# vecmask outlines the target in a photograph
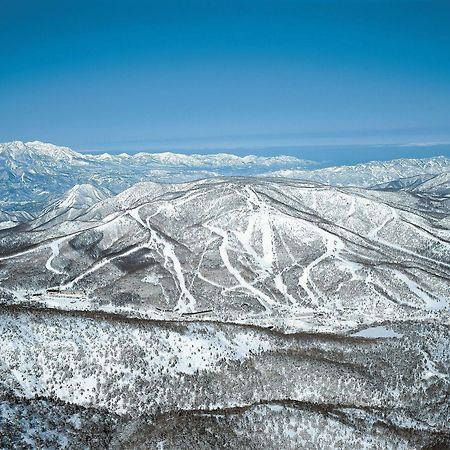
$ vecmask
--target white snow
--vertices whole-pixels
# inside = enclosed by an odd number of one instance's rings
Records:
[[[49,246],[51,250],[52,253],[48,260],[47,259],[46,266],[47,270],[51,271],[57,274],[62,274],[64,273],[60,271],[54,268],[53,269],[52,263],[53,259],[59,255],[59,245],[67,239],[65,238],[61,238],[50,243]]]
[[[356,333],[354,333],[350,336],[369,338],[399,338],[403,336],[403,335],[383,326],[375,326],[366,328]]]
[[[425,292],[424,288],[420,286],[415,282],[409,278],[403,273],[396,270],[394,275],[399,279],[406,284],[410,291],[422,300],[424,304],[426,309],[433,311],[437,311],[445,309],[448,305],[450,299],[445,299],[434,295],[430,293]]]
[[[212,232],[222,237],[222,242],[219,248],[220,255],[225,266],[229,273],[239,282],[240,286],[246,290],[250,291],[267,311],[270,311],[277,302],[271,298],[266,294],[245,280],[239,271],[231,264],[228,253],[229,247],[229,231],[223,230],[217,227],[208,224],[204,224],[204,227],[208,228]]]
[[[142,278],[141,282],[142,281],[153,285],[158,285],[160,280],[160,276],[157,274],[152,273]]]

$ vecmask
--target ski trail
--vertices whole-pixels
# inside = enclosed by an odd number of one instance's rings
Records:
[[[98,270],[116,259],[132,254],[142,249],[146,248],[151,249],[153,244],[150,240],[150,242],[136,246],[120,254],[109,257],[107,257],[100,261],[96,263],[87,270],[83,272],[70,281],[60,286],[60,289],[70,289],[77,283],[90,274]]]
[[[63,239],[69,239],[70,237],[74,237],[80,234],[93,229],[100,229],[103,227],[109,226],[122,217],[126,214],[126,212],[120,214],[109,221],[104,223],[101,225],[95,225],[92,227],[88,227],[79,231],[67,234]],[[5,256],[0,256],[0,261],[5,260],[12,259],[18,257],[37,251],[41,250],[41,249],[52,245],[46,242],[34,247]],[[62,239],[60,236],[56,240]],[[106,217],[101,221],[105,221]]]
[[[181,292],[176,307],[176,309],[182,312],[193,311],[196,304],[196,300],[186,286],[186,282],[182,270],[181,264],[176,254],[172,244],[160,236],[150,225],[148,216],[145,223],[142,219],[139,212],[143,205],[128,212],[130,216],[145,228],[150,231],[150,237],[149,248],[154,248],[158,249],[158,245],[162,247],[162,254],[164,258],[164,267],[169,269],[168,262],[170,259]]]
[[[251,204],[256,207],[256,211],[253,216],[252,220],[247,228],[245,235],[247,242],[249,242],[257,220],[260,227],[262,238],[262,250],[263,254],[262,258],[258,257],[258,261],[263,268],[271,272],[272,272],[274,263],[276,258],[274,251],[274,235],[272,226],[272,222],[270,214],[270,209],[266,203],[260,199],[253,189],[248,186],[245,186],[245,190],[249,195],[248,199]]]
[[[203,274],[199,273],[198,273],[197,277],[202,280],[206,282],[211,285],[221,289],[223,291],[227,290],[227,288],[213,281],[206,278]],[[236,286],[233,288],[238,287],[240,286]],[[228,289],[230,289],[229,287]]]
[[[168,242],[157,234],[156,231],[150,228],[152,239],[157,245],[161,245],[163,248],[162,252],[165,259],[164,267],[168,268],[168,261],[170,258],[179,286],[181,292],[176,307],[176,309],[182,312],[194,311],[196,300],[187,288],[180,261],[176,255],[172,244]]]
[[[0,261],[5,260],[12,259],[16,257],[22,256],[32,252],[36,251],[41,248],[39,247],[33,247],[35,248],[28,249],[20,252],[5,256],[0,257]]]
[[[314,304],[318,305],[318,298],[324,296],[315,285],[311,278],[311,273],[312,269],[320,264],[324,260],[333,255],[337,256],[339,252],[344,246],[343,242],[335,236],[320,230],[321,235],[326,248],[325,252],[305,267],[298,280],[298,285],[302,287],[308,295],[311,300]],[[311,285],[312,289],[308,288],[308,281]]]
[[[448,301],[445,301],[444,298],[439,298],[435,297],[428,293],[419,285],[404,274],[396,270],[394,275],[403,282],[408,288],[411,292],[423,301],[427,309],[434,310],[442,310],[448,305]]]
[[[140,216],[139,211],[144,205],[139,206],[139,207],[129,210],[126,211],[131,217],[144,227],[147,228],[146,224],[143,222]]]
[[[262,239],[263,255],[262,261],[268,270],[272,271],[272,268],[274,261],[273,234],[272,225],[269,213],[265,211],[262,216],[261,219]]]
[[[274,246],[274,234],[272,220],[270,213],[271,208],[263,201],[259,198],[255,191],[248,186],[244,187],[248,195],[247,200],[253,211],[256,207],[257,212],[251,216],[246,230],[244,234],[236,232],[234,232],[240,241],[246,251],[250,253],[258,263],[263,270],[263,280],[269,274],[273,274],[274,264],[279,271],[278,261]],[[283,279],[282,271],[274,275],[274,280],[275,288],[292,304],[297,304],[300,302],[289,293]],[[263,254],[261,258],[249,243],[257,222],[259,226],[262,238],[262,248]],[[287,248],[291,261],[295,260]],[[286,249],[286,244],[283,242]]]
[[[193,277],[188,289],[192,289],[192,287],[194,283],[196,278],[201,276],[201,266],[203,262],[204,257],[206,253],[209,249],[209,246],[218,238],[213,238],[209,240],[208,240],[204,247],[199,259],[199,263],[198,263],[195,275]]]
[[[41,249],[47,247],[51,249],[52,253],[47,261],[45,266],[48,270],[53,272],[57,274],[62,274],[64,273],[54,269],[51,265],[52,260],[59,255],[59,244],[73,236],[82,233],[80,232],[73,233],[69,235],[62,238],[59,238],[49,243],[42,246],[35,247],[27,250],[10,255],[6,256],[0,257],[0,261],[5,260],[11,259],[25,255]]]
[[[403,220],[403,224],[408,227],[413,229],[414,231],[415,232],[428,239],[430,239],[436,242],[445,247],[450,248],[450,243],[444,241],[437,236],[436,236],[430,231],[425,228],[423,228],[415,223],[407,220]]]
[[[267,276],[267,272],[271,267],[264,258],[259,255],[251,244],[251,237],[255,228],[257,220],[257,215],[252,215],[249,219],[248,225],[246,230],[244,233],[237,230],[230,230],[235,236],[239,242],[242,246],[244,251],[249,254],[262,270],[261,274],[263,277]]]
[[[450,378],[447,372],[441,372],[437,367],[436,363],[427,351],[421,349],[420,352],[424,358],[424,365],[423,370],[422,379],[427,380],[434,377],[442,379],[446,381]]]
[[[57,240],[50,243],[49,247],[51,250],[51,255],[46,262],[46,266],[45,264],[46,269],[56,274],[60,275],[64,273],[56,269],[52,266],[52,263],[53,259],[59,255],[59,245],[67,238],[64,238]]]
[[[174,202],[175,206],[181,206],[190,201],[196,198],[206,195],[209,191],[201,191],[197,192],[187,192],[180,197],[175,199],[174,198]]]
[[[122,257],[127,256],[140,250],[146,248],[151,249],[154,243],[150,240],[149,242],[135,246],[123,253],[118,254],[110,257],[106,257],[92,266],[90,268],[78,275],[70,281],[60,286],[60,289],[70,289],[77,283],[87,276],[100,269],[106,265],[117,259]],[[127,210],[122,214],[116,217],[109,222],[105,224],[100,225],[98,229],[109,226],[114,222],[121,218],[127,214],[129,214],[133,219],[138,220],[136,217],[139,217],[138,211],[143,205],[139,207],[132,210]]]
[[[285,297],[288,298],[291,303],[291,304],[295,305],[299,303],[297,299],[295,299],[292,295],[288,293],[287,287],[283,280],[282,273],[280,273],[275,276],[274,281],[276,289]]]
[[[371,239],[374,239],[379,240],[378,235],[379,232],[389,223],[395,219],[394,215],[392,213],[392,215],[386,218],[381,224],[370,231],[368,232],[367,237]]]
[[[229,243],[228,236],[228,232],[219,228],[210,225],[204,224],[204,226],[212,232],[222,237],[222,242],[219,248],[220,255],[224,264],[227,269],[240,284],[243,288],[253,293],[260,303],[267,311],[271,311],[272,307],[277,303],[267,295],[258,289],[253,286],[245,280],[239,272],[231,263],[229,259],[228,252]]]

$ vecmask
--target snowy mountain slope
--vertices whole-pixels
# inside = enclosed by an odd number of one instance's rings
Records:
[[[440,157],[417,159],[402,159],[387,161],[375,161],[364,164],[359,164],[352,166],[345,166],[329,167],[315,170],[293,169],[284,169],[263,174],[266,176],[273,177],[279,177],[306,180],[312,180],[326,184],[340,186],[352,186],[369,187],[399,179],[404,178],[427,174],[448,174],[450,171],[450,159],[442,156]]]
[[[110,197],[113,193],[103,188],[101,189],[89,184],[77,185],[70,189],[59,199],[55,201],[45,208],[39,216],[32,224],[35,226],[50,228],[57,223],[74,220],[95,204]]]
[[[218,443],[230,443],[233,448],[301,448],[306,444],[321,449],[326,441],[341,442],[343,447],[364,447],[373,449],[400,448],[412,449],[441,444],[443,449],[449,440],[447,392],[448,386],[448,329],[431,323],[405,322],[386,326],[395,329],[397,338],[380,337],[369,339],[331,334],[317,335],[304,333],[285,335],[263,328],[232,324],[197,322],[170,322],[126,319],[112,314],[70,313],[55,309],[46,310],[2,306],[0,312],[2,371],[0,413],[10,419],[19,408],[21,418],[16,427],[39,447],[60,447],[59,439],[67,440],[70,448],[154,448],[156,443],[164,441],[168,448],[217,448]],[[18,436],[7,429],[0,437],[7,449],[9,436]],[[87,433],[100,425],[105,424],[104,433]]]
[[[66,147],[61,147],[36,141],[25,143],[17,141],[0,145],[0,192],[1,196],[0,209],[11,212],[22,208],[34,215],[61,196],[64,192],[78,184],[91,184],[97,188],[104,188],[110,190],[116,194],[138,182],[152,180],[169,182],[189,180],[212,176],[225,175],[253,174],[284,167],[306,167],[310,162],[287,156],[269,157],[246,156],[240,157],[229,154],[201,155],[186,155],[170,153],[149,154],[149,153],[111,155],[107,154],[99,155],[80,154]]]
[[[10,226],[15,226],[19,222],[30,220],[32,220],[33,217],[29,214],[23,211],[19,211],[9,212],[0,211],[0,227],[4,228],[8,228]]]
[[[434,314],[449,307],[450,234],[442,213],[416,209],[414,196],[407,202],[404,194],[370,191],[352,188],[335,188],[309,183],[246,179],[219,179],[176,185],[139,184],[116,197],[96,204],[72,221],[53,222],[51,230],[40,226],[39,219],[21,227],[19,231],[7,230],[0,235],[2,273],[8,277],[2,285],[22,299],[24,291],[38,294],[53,285],[69,291],[82,289],[93,297],[85,302],[86,308],[119,305],[155,317],[185,313],[212,310],[206,317],[230,320],[266,321],[286,328],[285,317],[324,314],[321,320],[298,320],[298,327],[327,327],[339,310],[339,324],[344,328],[352,326],[355,313],[371,316],[370,311],[377,311],[371,321]],[[34,275],[21,283],[19,272],[24,270]]]
[[[327,442],[339,442],[343,448],[446,448],[450,443],[448,390],[450,386],[449,319],[450,285],[450,214],[441,198],[408,192],[325,186],[311,181],[237,177],[212,179],[178,184],[139,183],[117,195],[100,200],[92,187],[78,187],[38,218],[0,232],[0,376],[0,420],[16,423],[0,433],[0,445],[8,449],[19,435],[33,447],[104,448],[216,448],[222,444],[237,448],[324,448]],[[89,207],[76,209],[78,195]],[[68,212],[47,217],[59,209]]]
[[[108,154],[96,155],[80,154],[66,147],[60,147],[39,142],[31,142],[25,143],[16,141],[0,145],[0,210],[13,215],[20,221],[31,215],[35,217],[50,204],[57,200],[68,190],[76,185],[90,184],[99,189],[105,189],[117,194],[138,182],[149,181],[170,183],[179,182],[187,182],[204,178],[227,176],[249,176],[260,175],[314,180],[326,184],[337,185],[372,186],[402,178],[426,174],[448,174],[450,170],[450,159],[442,157],[423,159],[398,160],[312,170],[318,164],[288,156],[265,157],[251,156],[240,157],[230,154],[198,155],[187,155],[171,153],[145,153],[112,155]]]
[[[407,178],[403,178],[374,186],[373,188],[376,189],[393,191],[402,190],[406,190],[411,192],[422,193],[439,197],[450,197],[450,171],[444,173],[436,174],[419,175]]]

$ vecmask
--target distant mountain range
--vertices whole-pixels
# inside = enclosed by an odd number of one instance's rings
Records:
[[[51,202],[58,199],[66,191],[77,184],[91,184],[97,188],[104,188],[116,194],[140,181],[178,182],[214,176],[235,175],[252,175],[287,167],[292,168],[306,167],[312,163],[288,156],[268,157],[249,156],[243,157],[227,154],[203,155],[186,155],[170,153],[140,153],[132,155],[124,154],[116,155],[104,154],[98,155],[80,154],[68,148],[40,142],[15,142],[0,144],[0,211],[17,220],[26,219],[39,212]]]
[[[0,221],[18,221],[27,220],[35,216],[76,185],[90,184],[98,189],[117,194],[139,182],[148,181],[172,183],[190,181],[205,178],[225,176],[262,176],[291,178],[316,181],[326,184],[340,186],[361,186],[368,187],[392,182],[401,178],[417,177],[426,179],[430,175],[448,174],[450,170],[450,159],[443,157],[423,159],[408,159],[317,169],[317,163],[288,156],[265,157],[253,156],[240,157],[229,154],[199,155],[187,155],[171,153],[141,153],[130,155],[124,153],[117,155],[104,154],[98,155],[80,154],[66,147],[61,147],[36,141],[25,143],[17,141],[0,145]],[[392,184],[387,188],[392,189]]]
[[[434,174],[417,175],[409,177],[396,179],[374,186],[374,189],[386,190],[390,190],[394,191],[399,190],[404,190],[417,193],[424,193],[435,196],[440,196],[445,197],[450,195],[450,170],[442,173]]]
[[[275,171],[265,174],[267,176],[273,176],[287,178],[306,180],[313,180],[327,185],[371,187],[399,179],[408,178],[415,176],[421,177],[431,175],[446,174],[450,174],[450,159],[443,156],[438,157],[418,159],[401,159],[386,161],[377,161],[349,166],[328,167],[315,170],[295,169],[284,169]]]

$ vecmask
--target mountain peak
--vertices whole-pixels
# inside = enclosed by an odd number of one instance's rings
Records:
[[[94,186],[91,184],[86,183],[84,184],[77,184],[67,191],[65,195],[57,202],[59,208],[85,208],[91,206],[99,201],[106,199],[109,195],[107,191]]]
[[[0,145],[0,154],[3,153],[13,159],[36,158],[50,158],[58,160],[66,160],[81,156],[78,153],[67,147],[36,141],[25,142],[21,141],[12,141]]]

